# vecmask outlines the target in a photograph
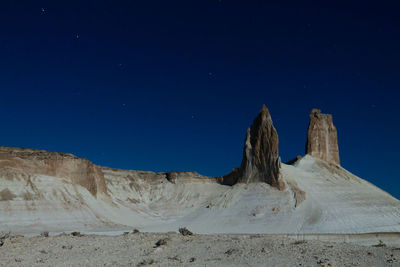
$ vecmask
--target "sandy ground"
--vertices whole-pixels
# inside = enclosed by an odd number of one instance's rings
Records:
[[[80,236],[64,235],[45,237],[33,237],[29,238],[20,236],[4,238],[0,250],[0,266],[161,266],[400,266],[400,252],[398,248],[388,247],[383,244],[376,246],[364,246],[352,244],[323,242],[316,240],[301,241],[269,235],[232,235],[227,234],[211,235],[198,235],[184,236],[178,233],[129,233],[117,236],[84,235]]]

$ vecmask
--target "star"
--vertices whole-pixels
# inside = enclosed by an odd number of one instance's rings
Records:
[[[79,34],[76,34],[76,39],[79,39]]]
[[[42,13],[46,13],[46,12],[45,8],[41,8]]]

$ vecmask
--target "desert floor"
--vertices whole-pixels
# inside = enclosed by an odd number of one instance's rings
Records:
[[[364,246],[352,244],[324,242],[316,240],[301,241],[269,235],[231,235],[227,234],[211,235],[184,235],[177,233],[130,233],[116,236],[90,235],[74,236],[70,234],[64,234],[56,236],[27,237],[17,236],[3,238],[0,244],[0,266],[154,266],[400,266],[400,248],[386,247],[383,243],[373,246]]]

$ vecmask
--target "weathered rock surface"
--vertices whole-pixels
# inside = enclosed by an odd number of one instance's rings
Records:
[[[265,182],[276,188],[283,189],[284,185],[280,178],[280,173],[281,161],[279,155],[279,144],[278,135],[274,126],[269,111],[264,104],[263,107],[251,126],[247,131],[243,155],[243,159],[240,168],[234,170],[223,178],[223,183],[231,185],[238,183],[242,183]]]
[[[5,147],[0,147],[0,175],[9,179],[18,179],[23,178],[26,180],[27,186],[32,185],[31,178],[32,175],[44,175],[58,177],[69,182],[83,186],[95,197],[98,193],[106,193],[107,189],[103,173],[100,167],[96,166],[87,159],[79,158],[71,154],[54,152],[32,149]]]
[[[334,164],[340,165],[339,153],[337,135],[337,130],[333,123],[332,114],[322,114],[320,109],[312,109],[310,116],[310,122],[308,128],[307,140],[306,145],[306,154],[313,156],[313,157],[321,159]]]

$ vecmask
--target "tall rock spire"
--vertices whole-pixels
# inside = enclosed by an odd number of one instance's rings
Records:
[[[224,177],[224,183],[232,185],[238,183],[265,182],[282,190],[284,186],[280,178],[280,173],[281,161],[279,156],[279,152],[278,143],[279,145],[278,135],[274,126],[269,111],[264,104],[263,107],[251,126],[247,131],[243,155],[243,159],[240,167]]]
[[[339,153],[337,135],[337,130],[333,123],[333,119],[331,114],[322,114],[320,109],[312,109],[310,116],[310,122],[308,128],[307,140],[306,145],[306,154],[310,155],[317,158],[322,159],[328,162],[340,165]]]

